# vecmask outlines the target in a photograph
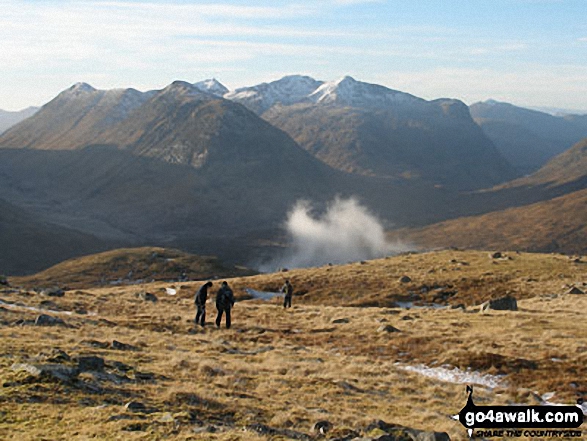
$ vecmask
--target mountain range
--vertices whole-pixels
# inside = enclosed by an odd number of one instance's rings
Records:
[[[505,121],[512,129],[522,157],[535,157],[543,146],[538,143],[536,150],[523,134],[529,131],[538,111],[523,119],[524,110],[493,104],[485,111],[483,102],[470,108],[454,99],[424,100],[409,94],[346,77],[327,83],[303,76],[289,76],[273,82],[231,91],[214,79],[193,83],[176,81],[162,90],[141,92],[134,89],[98,90],[85,83],[75,84],[0,136],[0,197],[23,217],[50,231],[75,232],[80,252],[90,243],[92,250],[102,250],[112,244],[173,246],[193,252],[218,255],[231,262],[250,263],[284,245],[283,223],[290,208],[300,199],[315,201],[318,212],[337,196],[356,197],[388,227],[422,227],[439,222],[538,203],[579,190],[585,185],[579,157],[584,158],[584,149],[558,158],[526,181],[517,178],[525,165],[510,160],[487,127],[488,121]],[[582,116],[567,116],[551,124],[576,128],[551,139],[561,146],[575,136],[581,137]],[[57,262],[65,253],[48,250],[42,263],[22,264],[10,272],[23,274]],[[534,129],[536,136],[545,139],[556,131]],[[553,146],[533,167],[557,154]],[[546,185],[540,176],[557,176],[558,181]],[[20,241],[18,234],[8,234],[7,244]]]
[[[0,110],[0,135],[9,128],[23,120],[33,115],[38,109],[37,107],[29,107],[20,111],[10,111]]]

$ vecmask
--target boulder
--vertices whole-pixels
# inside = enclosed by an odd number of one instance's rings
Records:
[[[484,303],[481,308],[481,311],[494,310],[504,310],[517,311],[517,302],[515,298],[509,295],[498,299],[494,299]]]
[[[44,314],[40,314],[36,319],[34,325],[37,326],[66,326],[66,324],[62,319],[48,315]]]
[[[147,292],[142,291],[142,292],[137,293],[137,297],[138,297],[143,300],[147,301],[156,302],[158,301],[158,299],[155,294],[154,294]]]
[[[324,435],[328,432],[333,429],[333,425],[330,421],[322,420],[315,423],[312,429],[314,433]]]
[[[12,365],[12,369],[16,371],[26,371],[34,377],[43,378],[51,380],[56,380],[64,382],[72,382],[79,374],[79,369],[70,367],[59,364],[38,364],[16,363]]]
[[[387,325],[383,325],[378,328],[377,331],[378,332],[383,333],[381,332],[390,333],[401,332],[400,330],[388,324]]]
[[[113,340],[110,346],[111,346],[112,349],[124,351],[135,351],[139,350],[139,348],[135,346],[117,341],[118,340]]]
[[[65,291],[62,289],[58,287],[54,287],[54,288],[45,289],[40,293],[42,294],[51,297],[62,297],[65,295]]]
[[[78,369],[83,372],[88,371],[101,371],[104,369],[105,363],[103,358],[96,356],[80,356],[76,358],[78,365]]]
[[[403,275],[399,280],[400,283],[410,283],[412,280],[409,276],[405,275]]]
[[[0,275],[0,286],[9,286],[9,284],[8,280],[6,276]]]
[[[495,259],[499,259],[503,258],[503,254],[500,252],[495,252],[490,254],[490,258]]]
[[[567,291],[566,290],[566,294],[584,294],[584,291],[574,286]]]

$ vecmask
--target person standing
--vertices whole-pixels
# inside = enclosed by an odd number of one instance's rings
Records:
[[[213,284],[210,280],[203,285],[199,288],[195,296],[195,304],[197,308],[197,311],[195,319],[195,323],[200,324],[203,328],[205,324],[206,308],[206,303],[208,295],[208,290]]]
[[[221,322],[223,313],[227,314],[226,315],[226,327],[228,330],[231,326],[231,309],[234,305],[235,301],[233,292],[226,281],[223,281],[220,288],[217,293],[216,298],[216,306],[218,313],[216,320],[216,325],[218,328],[221,326]]]
[[[286,279],[286,280],[282,288],[281,287],[281,292],[284,293],[284,305],[283,303],[284,308],[290,307],[290,309],[292,305],[293,287],[288,279]]]

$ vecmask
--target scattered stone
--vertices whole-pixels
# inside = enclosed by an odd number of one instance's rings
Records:
[[[45,289],[41,291],[41,294],[44,295],[51,297],[62,297],[65,295],[65,291],[62,289],[58,287],[54,287],[54,288]]]
[[[499,259],[503,258],[503,254],[500,252],[495,252],[490,254],[490,258],[495,259]]]
[[[171,413],[167,412],[166,412],[157,419],[158,422],[163,423],[175,423],[176,420],[175,419]]]
[[[319,434],[324,435],[331,430],[332,430],[333,426],[329,421],[323,420],[315,423],[313,427],[313,432]]]
[[[137,297],[138,297],[143,300],[147,301],[156,302],[158,301],[158,299],[155,294],[150,293],[148,292],[142,291],[138,293],[137,292]]]
[[[113,340],[110,346],[112,349],[124,351],[138,351],[139,349],[138,347],[115,340]]]
[[[44,300],[38,303],[40,308],[49,310],[58,311],[62,310],[62,308],[54,302],[50,300]]]
[[[409,276],[405,275],[403,275],[399,280],[400,283],[410,283],[412,280]]]
[[[6,276],[2,275],[0,275],[0,285],[3,286],[10,286],[8,280]]]
[[[586,294],[582,290],[574,286],[573,286],[565,293],[568,294]]]
[[[155,380],[155,375],[154,373],[144,372],[135,371],[134,376],[135,380],[138,381],[151,381]]]
[[[482,304],[481,311],[494,310],[504,310],[517,311],[517,302],[515,298],[509,295],[498,299],[494,299],[489,301]]]
[[[66,326],[66,323],[61,319],[57,317],[50,316],[45,314],[41,314],[36,318],[35,322],[35,326]]]
[[[124,427],[122,430],[127,431],[133,432],[140,431],[146,431],[148,427],[148,423],[134,423]]]
[[[400,330],[388,324],[387,325],[383,325],[378,328],[377,331],[378,332],[393,333],[397,332],[401,332]]]
[[[350,319],[346,318],[338,318],[340,319],[336,319],[332,320],[332,323],[335,324],[340,324],[349,323],[350,321]]]
[[[65,352],[62,350],[58,348],[53,348],[49,354],[42,354],[44,353],[39,354],[39,357],[44,357],[46,361],[53,363],[58,363],[67,362],[71,361],[71,357]]]
[[[466,305],[462,303],[459,304],[451,306],[451,309],[460,309],[464,311],[466,310]]]
[[[131,401],[127,403],[124,406],[126,410],[133,412],[143,413],[147,412],[147,408],[143,403],[136,401]]]
[[[76,358],[78,365],[78,369],[83,372],[90,371],[103,371],[105,366],[105,362],[103,358],[96,356],[81,356]]]
[[[41,379],[43,378],[65,382],[72,382],[79,374],[79,370],[75,368],[70,367],[59,364],[40,364],[14,363],[11,368],[16,371],[25,371],[33,376]]]

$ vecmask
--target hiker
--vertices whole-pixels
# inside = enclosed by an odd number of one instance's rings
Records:
[[[216,325],[218,328],[220,327],[223,313],[226,313],[226,328],[229,329],[231,325],[231,309],[234,305],[235,301],[233,291],[228,285],[226,281],[223,281],[220,288],[217,293],[216,298],[216,306],[218,313],[216,320]]]
[[[195,319],[195,323],[200,325],[204,328],[205,322],[206,311],[205,307],[207,299],[208,294],[208,290],[213,284],[210,280],[203,285],[199,288],[195,296],[195,304],[197,308],[197,313]]]
[[[291,309],[292,303],[293,287],[288,279],[287,278],[283,286],[280,291],[285,294],[284,295],[284,305],[283,303],[284,308],[290,307]]]

